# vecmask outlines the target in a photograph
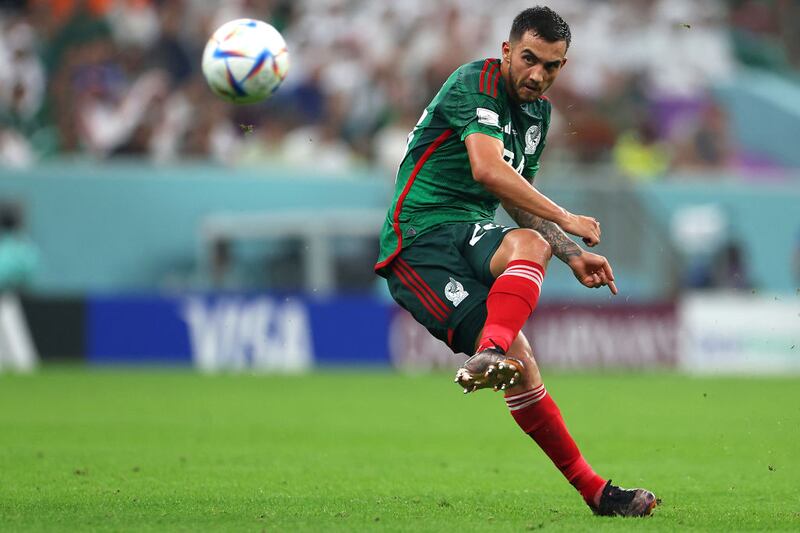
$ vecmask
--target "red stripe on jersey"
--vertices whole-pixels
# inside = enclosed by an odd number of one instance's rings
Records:
[[[407,274],[403,272],[401,268],[397,263],[392,267],[392,272],[396,274],[398,278],[418,299],[429,313],[440,322],[443,322],[444,318],[436,309],[432,308],[429,302],[416,286],[412,283]]]
[[[491,59],[487,59],[484,64],[480,76],[479,90],[482,91],[484,86],[486,72],[488,68],[491,63]]]
[[[388,265],[399,254],[402,247],[402,233],[400,227],[399,218],[403,203],[411,188],[418,174],[424,165],[437,148],[453,133],[453,129],[447,129],[434,140],[417,162],[396,204],[393,216],[393,229],[398,238],[398,244],[396,248],[388,258],[376,264],[374,269],[378,270]]]
[[[492,95],[493,97],[497,97],[497,89],[499,80],[501,75],[501,71],[499,67],[500,66],[498,66],[495,77],[493,78],[492,85]]]
[[[431,297],[435,304],[438,304],[438,308],[443,311],[444,315],[449,315],[449,308],[443,302],[436,293],[419,275],[405,260],[398,256],[397,261],[422,287]]]
[[[491,95],[491,81],[497,68],[497,64],[493,64],[488,71],[484,81],[486,82],[482,90],[485,94]]]
[[[541,95],[539,98],[546,101],[550,101],[550,99],[549,97],[545,95]]]

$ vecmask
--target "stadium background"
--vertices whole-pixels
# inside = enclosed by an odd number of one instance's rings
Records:
[[[64,397],[52,387],[86,387],[86,400],[127,379],[170,380],[176,367],[212,373],[259,373],[225,386],[253,388],[249,401],[265,401],[258,388],[305,376],[331,387],[330,369],[374,392],[389,377],[430,370],[442,397],[457,394],[448,377],[460,362],[392,303],[381,280],[372,274],[380,225],[392,193],[394,171],[421,110],[453,68],[472,59],[497,55],[514,14],[529,4],[513,1],[499,7],[478,1],[314,1],[1,0],[0,9],[0,284],[5,292],[1,304],[0,394],[15,405],[28,405],[33,390],[58,402]],[[683,382],[686,375],[738,374],[738,381],[690,381],[731,396],[744,387],[788,391],[800,366],[800,65],[800,6],[796,1],[557,0],[548,3],[572,25],[571,60],[550,93],[555,115],[537,186],[572,211],[597,216],[604,228],[601,250],[613,264],[621,295],[583,289],[557,261],[552,262],[537,318],[526,326],[545,374],[558,376],[568,391],[573,383],[615,384],[622,395],[639,378]],[[267,20],[286,36],[292,60],[289,76],[275,97],[263,104],[235,107],[211,96],[198,69],[207,36],[224,21],[244,16]],[[791,412],[782,437],[797,442],[797,396],[775,398]],[[0,420],[8,435],[38,418],[24,410]],[[34,382],[18,381],[8,373],[27,368],[32,347],[36,354]],[[757,374],[784,375],[785,381],[759,381]]]

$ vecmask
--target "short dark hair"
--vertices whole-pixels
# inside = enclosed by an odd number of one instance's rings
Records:
[[[555,12],[548,7],[544,6],[536,6],[531,8],[526,9],[517,15],[513,21],[509,37],[512,42],[520,40],[525,33],[530,31],[539,37],[549,42],[565,41],[568,49],[571,41],[571,32],[568,24]]]

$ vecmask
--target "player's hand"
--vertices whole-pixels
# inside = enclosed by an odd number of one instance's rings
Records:
[[[569,213],[566,217],[564,221],[559,224],[562,229],[568,233],[582,238],[583,242],[588,246],[593,247],[597,245],[600,241],[601,230],[599,222],[595,218],[580,215],[576,215]]]
[[[573,256],[568,263],[578,281],[585,286],[591,288],[598,288],[604,286],[608,286],[612,294],[617,295],[618,291],[615,283],[612,269],[606,258],[600,255],[588,252],[584,252],[579,256]]]

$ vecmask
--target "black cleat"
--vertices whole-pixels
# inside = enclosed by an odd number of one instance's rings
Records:
[[[597,507],[589,505],[595,515],[606,516],[642,517],[650,515],[653,510],[661,501],[651,492],[645,489],[624,489],[611,484],[611,479],[606,484],[602,491],[599,504]]]
[[[503,390],[514,385],[520,381],[520,373],[523,368],[523,363],[517,359],[507,356],[500,348],[487,348],[470,357],[457,372],[454,381],[462,387],[465,394],[483,388],[492,388],[496,391]]]

